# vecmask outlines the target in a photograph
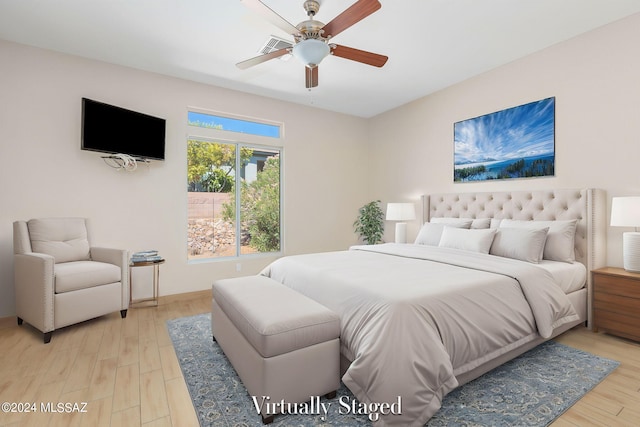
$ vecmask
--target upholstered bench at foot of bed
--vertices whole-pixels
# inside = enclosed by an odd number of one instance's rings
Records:
[[[264,276],[249,276],[216,281],[213,285],[212,318],[213,339],[218,343],[242,380],[254,404],[269,403],[261,408],[260,414],[264,423],[270,423],[281,408],[273,403],[303,403],[320,396],[335,397],[340,381],[339,372],[340,366],[339,343],[340,325],[338,316],[326,307],[287,287]]]

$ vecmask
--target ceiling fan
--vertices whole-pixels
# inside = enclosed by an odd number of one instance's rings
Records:
[[[380,9],[382,4],[377,0],[359,0],[344,11],[327,24],[315,20],[314,18],[320,7],[317,0],[306,0],[303,5],[307,13],[308,19],[294,26],[287,21],[259,0],[239,0],[254,11],[264,16],[268,21],[294,37],[294,46],[281,49],[237,63],[237,67],[245,69],[289,53],[303,62],[305,66],[305,78],[306,88],[312,88],[318,86],[318,65],[329,54],[351,60],[378,67],[382,67],[389,58],[386,56],[335,44],[329,42],[333,37]]]

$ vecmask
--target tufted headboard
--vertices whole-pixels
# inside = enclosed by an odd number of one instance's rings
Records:
[[[606,264],[606,196],[604,190],[592,189],[561,189],[554,190],[495,192],[461,193],[435,194],[423,196],[423,221],[428,221],[434,217],[450,217],[512,219],[523,220],[556,220],[578,219],[575,240],[576,261],[583,263],[589,272]],[[589,291],[591,286],[591,275],[588,273],[588,285]]]

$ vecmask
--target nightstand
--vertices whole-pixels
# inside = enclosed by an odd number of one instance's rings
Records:
[[[632,273],[621,268],[606,267],[592,271],[593,287],[593,331],[602,330],[611,334],[630,339],[640,342],[640,273]]]

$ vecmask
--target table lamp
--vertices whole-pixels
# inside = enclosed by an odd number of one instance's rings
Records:
[[[395,234],[395,243],[406,243],[406,222],[401,221],[413,220],[415,219],[415,205],[412,203],[387,203],[386,220],[393,221],[400,221],[396,223]]]
[[[610,226],[635,227],[636,231],[623,233],[623,261],[625,270],[635,272],[640,272],[640,232],[637,231],[637,227],[640,226],[640,197],[612,197],[611,220]]]

